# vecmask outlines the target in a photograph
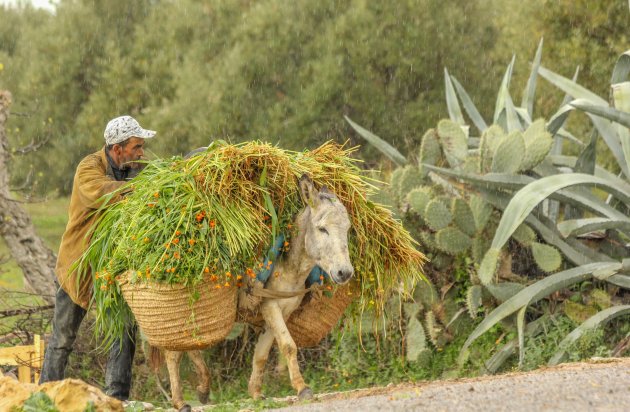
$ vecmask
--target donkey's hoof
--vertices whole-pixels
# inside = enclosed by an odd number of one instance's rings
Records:
[[[314,397],[313,391],[308,387],[303,388],[298,394],[299,401],[300,400],[308,400],[313,399],[313,395]]]
[[[202,404],[206,404],[208,403],[209,395],[209,391],[197,391],[197,397],[200,403]]]
[[[192,412],[191,406],[187,404],[183,405],[178,411],[179,412]]]

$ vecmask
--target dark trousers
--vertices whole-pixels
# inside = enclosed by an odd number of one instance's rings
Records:
[[[52,336],[46,348],[42,370],[39,383],[64,379],[66,366],[76,338],[77,332],[86,313],[85,309],[74,303],[65,291],[57,285],[57,290],[53,322]],[[121,400],[128,400],[131,384],[131,371],[135,349],[136,324],[128,326],[123,339],[110,350],[105,377],[105,390],[106,394]]]

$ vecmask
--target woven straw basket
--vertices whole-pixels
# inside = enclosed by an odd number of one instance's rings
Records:
[[[316,346],[332,329],[338,322],[348,306],[353,301],[356,296],[355,288],[347,285],[336,289],[332,297],[328,297],[323,294],[320,299],[312,296],[307,296],[299,308],[295,310],[288,320],[287,325],[289,331],[297,346],[302,348]]]
[[[233,327],[236,315],[236,299],[237,289],[233,287],[216,289],[210,281],[203,281],[194,288],[199,292],[199,299],[192,304],[191,297],[192,289],[181,285],[165,285],[152,282],[145,282],[134,284],[123,282],[121,288],[123,296],[133,313],[138,324],[152,346],[175,351],[186,351],[206,348],[224,339]]]

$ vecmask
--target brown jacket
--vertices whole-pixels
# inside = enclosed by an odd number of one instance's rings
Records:
[[[92,292],[92,280],[91,273],[87,273],[78,284],[78,272],[70,269],[73,262],[79,258],[87,248],[89,240],[86,236],[98,216],[92,213],[102,205],[101,196],[111,192],[127,182],[121,181],[116,181],[103,149],[87,156],[79,163],[74,178],[69,210],[69,219],[62,238],[55,271],[60,285],[68,294],[74,302],[84,308],[88,307]],[[121,196],[116,196],[112,201],[118,201]]]

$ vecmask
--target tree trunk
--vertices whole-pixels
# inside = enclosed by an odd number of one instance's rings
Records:
[[[8,169],[10,153],[8,140],[5,127],[9,114],[9,107],[11,103],[11,94],[7,91],[0,91],[0,234],[6,242],[11,254],[23,272],[25,282],[33,291],[41,296],[47,303],[53,303],[55,290],[53,281],[55,277],[54,270],[56,262],[56,255],[48,248],[37,234],[29,216],[16,200],[11,198],[9,186],[9,173]]]

